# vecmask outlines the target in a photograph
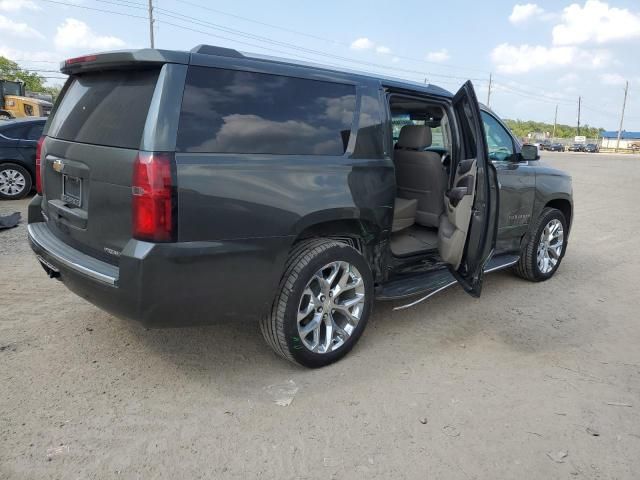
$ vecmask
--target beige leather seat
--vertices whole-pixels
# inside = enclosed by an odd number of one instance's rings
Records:
[[[397,195],[403,199],[415,199],[417,203],[415,222],[419,225],[438,228],[439,224],[439,218],[444,210],[444,192],[446,188],[446,175],[441,160],[441,156],[437,152],[421,151],[432,144],[431,130],[428,126],[414,125],[405,125],[401,130],[394,154],[394,160],[396,173]]]
[[[392,232],[396,232],[409,227],[415,223],[415,219],[417,204],[417,200],[412,200],[400,198],[396,198],[394,204],[394,212],[393,217]]]

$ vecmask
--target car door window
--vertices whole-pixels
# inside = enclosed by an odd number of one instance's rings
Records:
[[[484,125],[490,161],[507,161],[514,153],[514,146],[512,137],[504,127],[491,115],[483,111],[481,113]]]

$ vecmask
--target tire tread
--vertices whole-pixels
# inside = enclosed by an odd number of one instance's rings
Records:
[[[331,247],[351,247],[341,242],[324,238],[315,238],[308,240],[304,240],[294,245],[287,260],[282,278],[280,282],[279,289],[269,312],[260,318],[260,327],[265,340],[279,356],[294,363],[299,364],[289,350],[284,333],[284,318],[288,302],[302,269],[308,265],[315,257]]]

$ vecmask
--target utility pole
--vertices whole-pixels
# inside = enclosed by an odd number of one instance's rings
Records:
[[[148,0],[148,7],[149,23],[150,45],[151,48],[154,48],[154,28],[153,7],[153,0]]]
[[[581,96],[579,96],[578,101],[578,108],[577,127],[577,134],[579,137],[580,133],[580,122],[581,104]]]
[[[557,104],[555,108],[554,123],[552,137],[552,141],[555,140],[555,136],[556,130],[557,120],[558,106]]]
[[[487,100],[487,107],[491,106],[490,105],[491,92],[492,84],[492,73],[490,73],[488,89]]]
[[[622,109],[619,128],[617,138],[617,140],[615,152],[617,153],[619,148],[620,141],[622,133],[624,116],[627,98],[628,90],[628,81],[626,81],[623,104]]]

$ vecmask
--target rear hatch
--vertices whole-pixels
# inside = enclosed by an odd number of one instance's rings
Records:
[[[43,209],[50,228],[55,235],[76,249],[114,264],[118,263],[118,255],[132,236],[131,204],[132,200],[132,171],[140,146],[149,110],[159,77],[161,65],[137,69],[89,71],[72,74],[55,109],[46,132],[47,137],[42,150]]]

